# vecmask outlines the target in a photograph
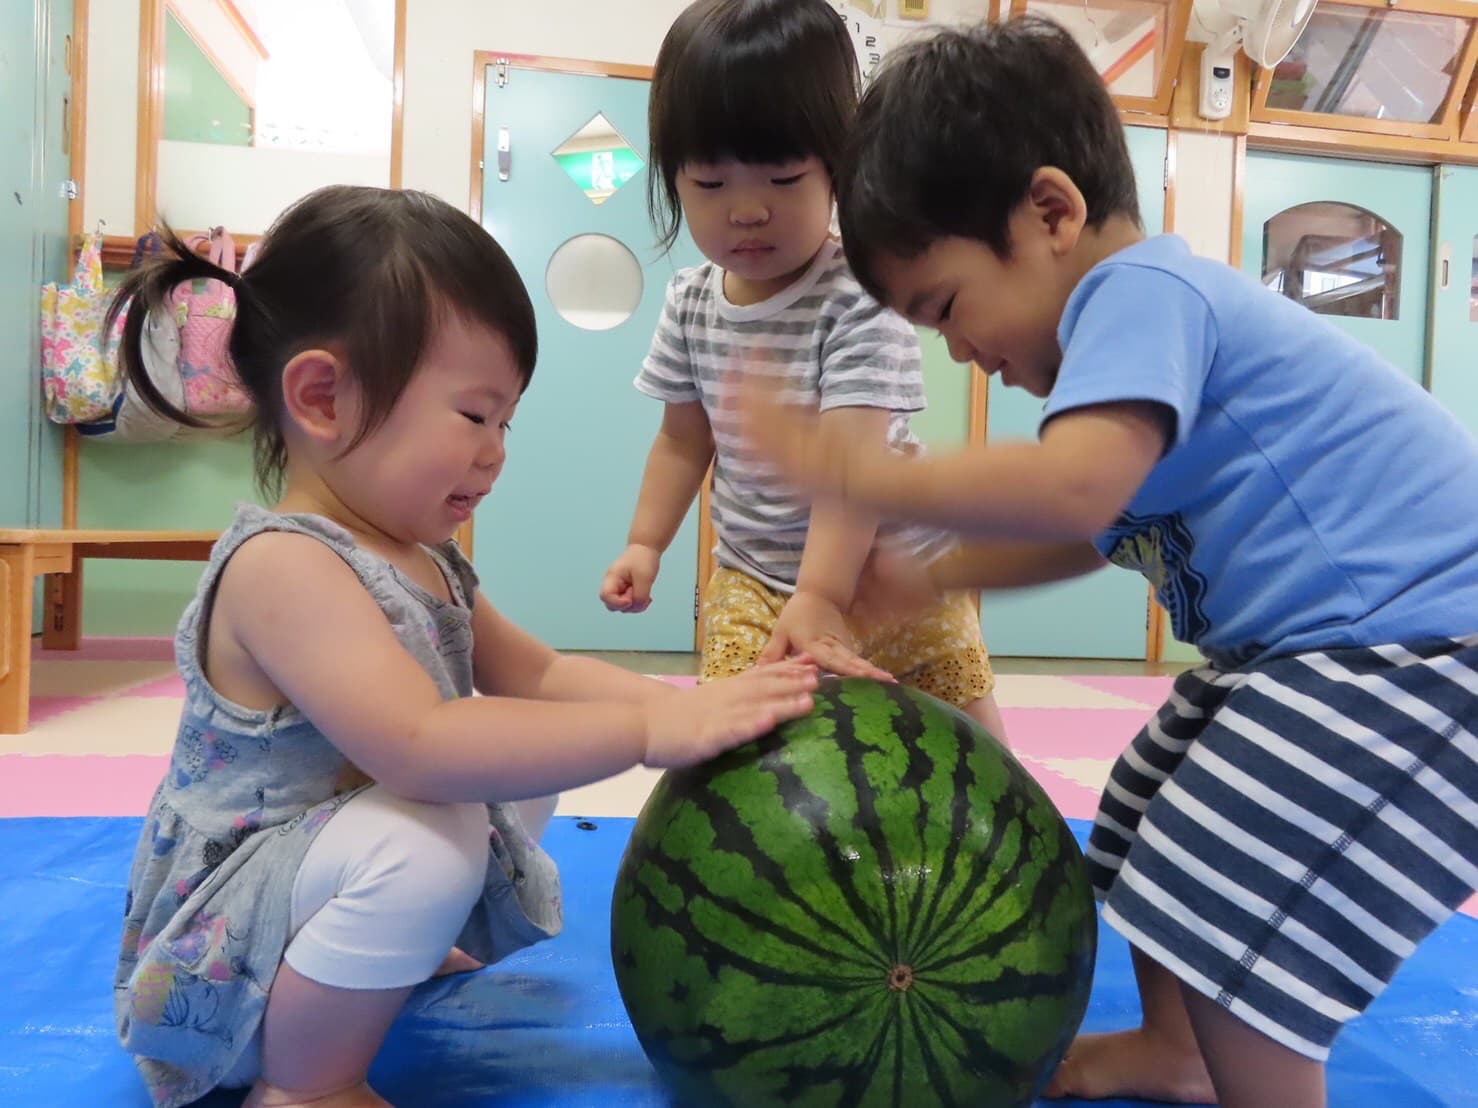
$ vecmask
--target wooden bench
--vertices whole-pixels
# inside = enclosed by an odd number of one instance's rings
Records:
[[[0,734],[20,734],[28,730],[34,578],[45,576],[42,643],[45,648],[75,650],[80,646],[83,561],[88,558],[206,561],[220,531],[123,531],[66,528],[58,529],[0,529]]]

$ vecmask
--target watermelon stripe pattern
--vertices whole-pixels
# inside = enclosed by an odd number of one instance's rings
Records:
[[[826,678],[810,715],[707,765],[665,775],[637,821],[615,885],[611,941],[617,981],[641,1043],[678,1104],[756,1108],[767,1104],[834,1107],[1030,1104],[1055,1067],[1087,1008],[1097,922],[1081,855],[1068,829],[1039,786],[1012,757],[962,713],[913,689],[856,678]]]

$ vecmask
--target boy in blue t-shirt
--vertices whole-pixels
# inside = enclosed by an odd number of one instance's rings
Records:
[[[1099,76],[1065,30],[1031,18],[936,35],[898,51],[863,99],[852,153],[837,183],[843,242],[856,275],[878,299],[944,335],[954,356],[1046,400],[1038,439],[906,459],[822,432],[812,419],[751,394],[748,433],[793,482],[890,517],[949,526],[978,540],[927,571],[897,561],[879,567],[901,597],[949,587],[1011,587],[1085,574],[1109,561],[1146,574],[1183,640],[1195,643],[1210,662],[1179,677],[1169,700],[1114,766],[1086,853],[1106,921],[1131,942],[1144,1012],[1139,1029],[1076,1039],[1047,1094],[1298,1107],[1325,1103],[1324,1060],[1342,1025],[1366,1007],[1420,940],[1478,888],[1478,445],[1427,393],[1334,326],[1221,264],[1192,256],[1180,238],[1144,239],[1121,121]]]

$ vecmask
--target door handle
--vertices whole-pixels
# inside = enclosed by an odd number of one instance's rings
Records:
[[[497,165],[499,181],[509,181],[511,165],[511,147],[510,134],[508,128],[500,128],[498,132],[497,145]]]
[[[1452,250],[1451,244],[1443,242],[1440,248],[1440,266],[1439,291],[1444,291],[1448,289],[1450,283]]]

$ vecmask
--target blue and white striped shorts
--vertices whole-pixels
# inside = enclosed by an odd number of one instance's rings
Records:
[[[1169,700],[1118,759],[1105,790],[1085,855],[1106,922],[1180,979],[1265,1034],[1300,1054],[1322,1061],[1343,1024],[1372,1002],[1413,949],[1478,887],[1478,634],[1464,638],[1300,654],[1234,672],[1201,667],[1178,677]]]

